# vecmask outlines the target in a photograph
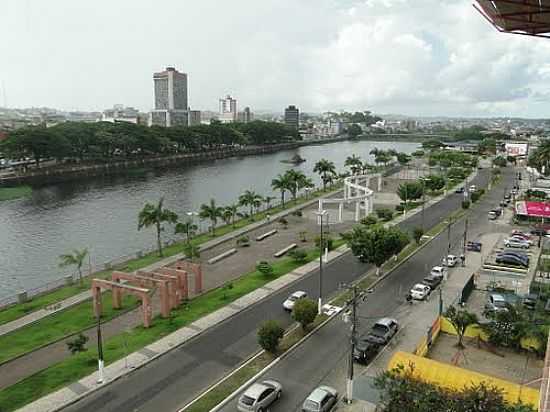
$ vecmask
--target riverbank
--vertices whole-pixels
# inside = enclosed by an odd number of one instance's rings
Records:
[[[285,150],[291,150],[304,146],[319,145],[348,140],[347,136],[320,140],[310,140],[260,146],[232,147],[221,150],[215,150],[196,153],[189,153],[167,156],[162,156],[123,160],[115,162],[62,165],[51,166],[29,171],[0,177],[0,188],[10,188],[22,185],[40,185],[63,182],[83,178],[107,175],[126,174],[134,170],[161,169],[176,168],[211,161],[233,157],[239,157],[269,154]]]
[[[434,139],[444,141],[448,141],[453,140],[451,135],[437,134],[420,134],[405,133],[401,134],[368,134],[359,136],[358,140],[370,141],[389,142],[415,142],[420,143],[425,141]]]
[[[11,200],[25,197],[30,196],[32,192],[32,188],[27,185],[20,185],[22,186],[8,187],[0,187],[0,201]]]

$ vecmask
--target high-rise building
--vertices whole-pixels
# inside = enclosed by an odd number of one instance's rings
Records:
[[[165,71],[153,74],[155,99],[155,109],[151,112],[149,125],[159,125],[167,127],[174,126],[188,126],[188,91],[187,74],[179,72],[173,67],[167,67]]]
[[[240,122],[245,123],[251,122],[253,119],[253,114],[250,109],[249,107],[245,107],[245,108],[242,112],[238,112],[237,120]]]
[[[237,121],[237,100],[233,98],[228,94],[226,97],[219,100],[219,118],[220,122],[225,123],[229,123]]]
[[[291,127],[295,129],[299,129],[299,110],[296,106],[292,105],[289,105],[285,110],[284,121],[286,125]]]
[[[201,125],[201,111],[197,110],[190,110],[188,111],[189,115],[189,126]]]

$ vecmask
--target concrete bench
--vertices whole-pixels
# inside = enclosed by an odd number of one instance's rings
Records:
[[[274,258],[275,256],[277,258],[282,256],[285,254],[289,251],[297,247],[297,244],[295,243],[292,244],[279,251],[274,254]]]
[[[213,264],[219,261],[236,253],[237,253],[237,249],[235,248],[234,248],[227,251],[208,260],[208,264]]]
[[[257,237],[256,236],[256,241],[261,241],[268,237],[273,235],[277,233],[278,232],[277,229],[275,229],[268,232],[262,234]]]

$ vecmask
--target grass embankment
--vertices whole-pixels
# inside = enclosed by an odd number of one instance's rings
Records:
[[[30,196],[32,192],[32,188],[29,186],[19,186],[15,187],[0,187],[0,201],[17,199]]]
[[[96,319],[93,315],[92,301],[90,300],[58,313],[47,317],[35,323],[17,330],[1,337],[0,340],[0,363],[26,353],[75,333],[91,327],[95,325]],[[102,320],[107,321],[119,315],[121,312],[137,306],[139,300],[132,296],[123,296],[123,309],[116,310],[112,308],[112,297],[111,293],[105,293],[102,298],[102,302],[104,306],[103,311]]]
[[[66,286],[56,290],[34,298],[30,301],[22,304],[16,304],[0,310],[0,324],[10,322],[36,310],[49,306],[82,292],[90,287],[90,278],[85,278],[82,286],[78,285]],[[267,214],[273,215],[287,209],[304,203],[327,193],[335,188],[331,188],[324,192],[321,190],[314,192],[307,197],[299,197],[294,201],[288,201],[285,205],[285,207],[279,206],[255,214],[253,220],[248,218],[237,220],[234,225],[225,225],[217,228],[215,238],[208,234],[202,234],[194,238],[192,242],[195,246],[199,246],[206,242],[229,233],[235,230],[243,228],[252,223],[266,219]],[[173,256],[182,252],[185,241],[180,241],[163,249],[163,257],[159,257],[157,253],[154,252],[113,267],[113,270],[118,270],[130,272],[143,268],[159,261],[167,257]],[[93,274],[93,278],[106,278],[110,276],[111,271],[101,271]]]
[[[189,301],[187,305],[175,309],[167,320],[156,316],[150,328],[136,327],[129,332],[125,332],[105,340],[104,345],[104,354],[106,365],[124,357],[127,353],[131,353],[175,331],[257,289],[269,282],[289,272],[306,263],[318,258],[319,251],[309,251],[306,260],[299,263],[287,258],[273,264],[273,275],[266,276],[257,271],[253,271],[231,282],[232,288],[217,288]],[[0,411],[11,411],[31,402],[79,379],[91,373],[96,369],[97,351],[93,344],[89,350],[69,357],[64,360],[20,381],[14,385],[0,391]],[[63,316],[66,311],[48,318],[54,324],[59,321],[59,316]],[[90,307],[86,312],[90,320],[93,320]],[[22,340],[29,330],[25,330],[24,334],[19,336]],[[109,307],[106,301],[105,308]]]

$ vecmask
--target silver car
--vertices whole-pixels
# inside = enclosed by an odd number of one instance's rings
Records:
[[[504,240],[504,244],[506,247],[513,248],[520,248],[527,249],[531,246],[530,245],[527,241],[515,238],[509,238]]]
[[[325,412],[330,411],[334,407],[337,402],[338,395],[337,390],[333,388],[328,386],[319,386],[311,392],[304,402],[302,406],[302,412]]]
[[[279,399],[282,393],[282,385],[278,382],[274,380],[265,380],[265,381],[251,385],[241,396],[238,401],[237,409],[242,412],[266,412],[269,406]]]

